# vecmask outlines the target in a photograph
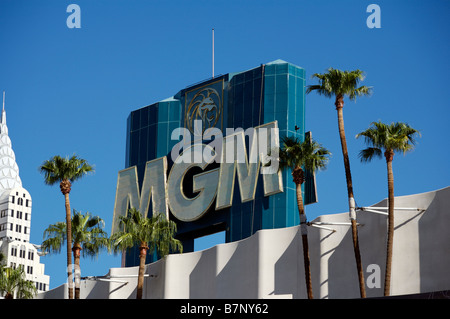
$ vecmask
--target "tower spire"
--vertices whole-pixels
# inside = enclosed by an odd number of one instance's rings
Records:
[[[6,124],[6,120],[5,103],[5,91],[3,91],[3,103],[1,117],[0,119],[0,123],[5,124]]]
[[[5,91],[3,91],[3,106],[1,114],[0,123],[0,196],[7,190],[16,187],[22,187],[22,183],[19,174],[19,169],[15,159],[15,155],[12,146],[11,140],[8,135],[8,130],[6,122],[5,99]]]

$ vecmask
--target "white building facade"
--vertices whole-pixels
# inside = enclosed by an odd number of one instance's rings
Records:
[[[0,123],[0,250],[5,257],[3,262],[6,266],[15,268],[19,267],[23,267],[27,279],[35,283],[38,292],[43,292],[48,290],[49,286],[50,277],[44,274],[44,264],[40,264],[40,257],[42,254],[39,250],[40,246],[30,243],[30,237],[32,206],[32,199],[28,191],[22,187],[22,183],[19,175],[19,169],[15,159],[15,155],[13,150],[11,141],[8,135],[8,129],[6,123],[6,114],[3,103],[3,108]]]
[[[299,225],[286,228],[262,230],[248,238],[234,242],[222,244],[201,251],[179,254],[173,254],[145,266],[143,298],[152,299],[269,299],[282,298],[303,299],[307,298],[305,285],[301,233]],[[442,189],[425,193],[395,197],[394,246],[391,279],[391,297],[443,292],[447,297],[450,290],[450,277],[448,273],[450,266],[450,233],[448,229],[450,222],[450,186]],[[321,215],[311,222],[308,232],[314,298],[327,299],[360,298],[359,289],[350,228],[348,224],[348,213]],[[360,246],[366,287],[367,297],[382,297],[385,272],[387,218],[386,214],[387,198],[358,212]],[[81,299],[109,299],[136,298],[138,266],[134,267],[111,268],[106,275],[88,278],[81,282]],[[67,283],[54,289],[38,295],[37,299],[67,299]]]

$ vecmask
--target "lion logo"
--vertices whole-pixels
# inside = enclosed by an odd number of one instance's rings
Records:
[[[206,129],[210,128],[215,127],[219,120],[221,115],[221,101],[220,96],[216,90],[211,88],[206,88],[196,93],[190,102],[187,108],[186,118],[187,122],[187,127],[191,133],[196,134],[202,135]],[[201,120],[202,122],[201,132],[194,132],[194,121]]]

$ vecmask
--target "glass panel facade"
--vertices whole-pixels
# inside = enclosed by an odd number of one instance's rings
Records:
[[[129,115],[127,129],[127,144],[126,167],[137,166],[140,187],[143,180],[146,161],[167,156],[169,171],[172,164],[170,153],[177,140],[171,140],[171,133],[175,128],[184,127],[191,129],[191,123],[204,108],[212,118],[203,122],[203,128],[210,126],[218,127],[226,136],[226,128],[250,128],[274,121],[278,122],[280,139],[285,136],[294,135],[303,140],[305,136],[305,70],[282,60],[278,60],[243,72],[227,74],[186,88],[180,91],[173,97],[134,111]],[[183,243],[185,253],[193,250],[194,238],[225,230],[227,242],[239,240],[254,234],[258,230],[293,226],[299,223],[295,189],[290,172],[282,171],[284,192],[265,197],[261,174],[258,179],[254,201],[242,203],[240,198],[239,185],[236,179],[231,207],[214,211],[214,205],[199,219],[192,222],[183,222],[170,215],[177,223],[178,229],[177,236]],[[315,201],[314,180],[310,175],[305,187],[307,192],[303,194],[306,204]],[[138,265],[137,249],[127,255],[126,266]],[[208,105],[196,104],[195,98],[199,96],[212,102]],[[212,164],[206,169],[217,168],[219,164]],[[149,261],[153,260],[157,256],[152,256]]]

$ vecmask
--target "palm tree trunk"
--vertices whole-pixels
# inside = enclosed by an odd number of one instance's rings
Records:
[[[302,168],[295,168],[292,173],[296,187],[297,202],[300,220],[301,233],[302,237],[303,255],[304,262],[305,280],[308,299],[313,299],[313,295],[310,264],[309,249],[307,234],[306,214],[305,214],[303,202],[301,186],[304,180],[304,176]]]
[[[72,260],[71,247],[72,243],[71,220],[71,210],[70,205],[69,194],[68,192],[64,194],[65,198],[66,219],[66,223],[67,227],[66,226],[67,236],[67,263],[68,285],[68,289],[69,299],[73,299],[73,288],[72,265]]]
[[[344,103],[343,100],[343,96],[339,94],[336,98],[335,106],[337,111],[338,119],[338,125],[345,170],[349,205],[349,210],[350,218],[352,226],[352,238],[355,258],[359,283],[360,293],[361,298],[365,298],[366,296],[364,279],[364,275],[363,271],[359,246],[358,232],[356,222],[356,211],[353,190],[352,181],[349,158],[344,127],[343,110]]]
[[[146,243],[141,243],[141,246],[139,247],[140,253],[139,258],[140,256],[140,261],[138,277],[137,292],[137,299],[142,299],[143,291],[144,276],[145,268],[145,264],[147,252],[148,247]]]
[[[80,255],[81,247],[79,243],[75,243],[72,249],[74,258],[74,262],[75,268],[74,267],[75,277],[75,299],[80,299]]]
[[[390,294],[391,271],[392,261],[393,248],[394,230],[394,180],[392,167],[392,163],[394,152],[391,150],[385,152],[386,162],[387,162],[388,192],[388,225],[387,244],[386,267],[385,279],[384,292],[384,296],[389,296]]]

